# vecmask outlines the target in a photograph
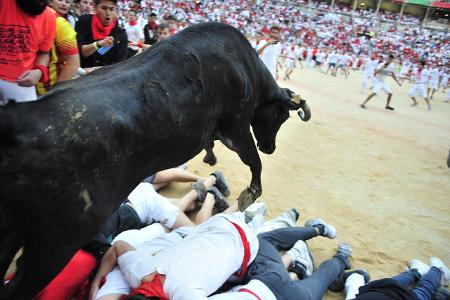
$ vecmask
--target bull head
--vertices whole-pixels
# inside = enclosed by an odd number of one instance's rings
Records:
[[[310,109],[305,100],[300,97],[300,95],[296,95],[289,89],[285,89],[286,93],[288,94],[289,98],[288,100],[283,102],[287,105],[287,106],[289,110],[298,110],[297,114],[298,114],[301,119],[305,122],[309,121],[311,117],[311,113]]]

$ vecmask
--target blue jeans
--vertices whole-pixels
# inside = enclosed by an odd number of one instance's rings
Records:
[[[254,261],[249,267],[245,281],[248,282],[253,279],[257,279],[264,283],[273,293],[277,299],[290,300],[321,300],[329,285],[334,282],[343,271],[345,267],[345,259],[338,255],[322,263],[318,269],[309,278],[302,280],[291,280],[287,271],[284,266],[278,251],[290,249],[298,240],[307,240],[319,235],[315,228],[307,227],[303,228],[295,227],[290,228],[283,228],[264,233],[258,235],[259,245],[258,253]]]
[[[428,300],[432,299],[433,295],[440,286],[441,284],[441,278],[442,274],[441,270],[435,267],[431,267],[430,271],[422,277],[415,271],[410,270],[402,273],[392,278],[392,279],[396,280],[399,284],[405,287],[408,287],[412,285],[417,282],[417,283],[413,289],[410,291],[416,296],[417,300]]]

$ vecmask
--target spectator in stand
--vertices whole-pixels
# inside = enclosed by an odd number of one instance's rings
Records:
[[[17,102],[21,102],[32,101],[37,99],[36,91],[34,86],[40,81],[45,82],[48,80],[48,71],[47,67],[50,57],[49,53],[53,44],[55,35],[55,13],[47,6],[48,2],[40,0],[2,0],[0,3],[0,63],[2,66],[0,69],[0,105],[3,105],[10,101]]]
[[[163,41],[164,40],[170,37],[170,25],[167,23],[162,23],[158,26],[157,35],[157,42]]]
[[[171,35],[173,35],[177,33],[178,31],[177,21],[175,17],[171,15],[167,17],[166,20],[168,22],[169,26],[169,30]]]
[[[93,5],[93,0],[77,0],[76,3],[76,8],[75,12],[77,17],[79,18],[81,16],[86,14],[90,14],[94,12]]]
[[[154,13],[150,13],[148,19],[148,24],[145,25],[143,30],[144,32],[144,43],[148,45],[152,45],[156,43],[157,41],[157,32],[158,26],[156,23],[157,15]]]
[[[129,58],[137,54],[142,47],[143,47],[144,39],[144,33],[142,29],[137,23],[137,16],[136,11],[129,11],[128,14],[128,22],[125,26],[126,34],[127,32],[128,42],[128,51],[127,58]]]
[[[66,18],[70,8],[71,0],[50,0],[50,6],[55,10],[56,16],[56,33],[54,42],[51,51],[49,66],[48,65],[49,75],[48,81],[43,83],[41,82],[37,83],[36,88],[39,95],[45,94],[47,92],[58,82],[69,80],[74,78],[80,65],[79,55],[76,37],[76,33]]]
[[[127,58],[127,47],[128,39],[125,30],[119,27],[117,21],[117,0],[95,0],[95,15],[91,15],[87,14],[80,17],[76,25],[77,38],[81,61],[81,67],[85,68],[109,65],[119,62]]]

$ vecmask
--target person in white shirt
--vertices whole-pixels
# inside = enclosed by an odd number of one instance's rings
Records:
[[[259,242],[254,232],[245,222],[245,213],[237,212],[232,214],[221,214],[213,216],[205,222],[193,228],[185,238],[171,246],[154,251],[139,246],[135,247],[124,241],[116,241],[105,256],[99,269],[96,280],[101,276],[109,273],[117,263],[121,273],[134,291],[129,295],[142,294],[147,297],[157,297],[178,300],[207,299],[207,296],[214,292],[229,278],[234,274],[240,278],[244,276],[248,267],[255,258],[259,247]]]
[[[442,79],[440,83],[440,87],[441,89],[442,87],[444,94],[448,86],[450,75],[450,71],[447,67],[446,71],[443,71],[442,75]]]
[[[408,94],[411,98],[413,100],[413,104],[410,106],[414,106],[418,105],[418,103],[415,98],[417,94],[418,93],[424,99],[428,106],[428,110],[431,111],[431,107],[430,102],[427,96],[427,92],[426,85],[428,81],[430,76],[430,72],[426,67],[426,61],[422,60],[419,65],[418,68],[413,71],[413,77],[414,83],[410,90]]]
[[[290,79],[290,75],[293,71],[296,65],[296,62],[298,58],[298,52],[296,47],[293,43],[292,46],[287,47],[285,55],[285,75],[283,79],[283,80]]]
[[[277,65],[278,59],[281,53],[282,46],[280,42],[280,28],[277,26],[271,26],[270,38],[267,40],[262,40],[258,45],[257,52],[260,56],[262,60],[271,73],[274,79],[278,78],[277,77]]]
[[[339,58],[338,54],[336,52],[332,52],[328,57],[328,67],[325,73],[327,75],[329,70],[331,69],[331,75],[336,77],[337,65]]]
[[[318,51],[316,55],[316,68],[320,69],[318,70],[322,72],[323,72],[322,68],[325,60],[325,55],[326,55],[323,51],[319,50]]]
[[[360,106],[361,108],[366,109],[366,105],[381,89],[388,95],[386,104],[385,108],[388,110],[394,110],[394,108],[390,106],[391,99],[393,94],[391,89],[389,85],[385,81],[386,77],[391,76],[396,82],[400,87],[400,84],[395,76],[395,70],[393,64],[394,57],[391,53],[386,60],[378,64],[378,65],[375,71],[375,79],[372,92],[364,102]]]
[[[377,68],[378,62],[379,62],[375,53],[372,53],[370,57],[366,58],[363,65],[363,78],[361,88],[361,93],[365,93],[364,92],[366,88],[366,84],[368,83],[372,85],[374,81],[375,77],[374,77],[376,66]]]
[[[428,89],[428,97],[431,99],[433,99],[434,94],[439,87],[439,83],[441,75],[441,72],[438,66],[435,66],[437,67],[431,69],[430,72],[429,84]]]
[[[136,11],[128,11],[128,23],[124,26],[128,37],[128,50],[127,59],[137,54],[142,47],[143,47],[143,43],[145,38],[143,28],[138,25]]]
[[[349,72],[347,66],[348,68],[348,65],[350,58],[348,55],[343,52],[341,52],[338,57],[338,62],[337,66],[336,71],[340,69],[344,74],[345,78],[348,79]]]

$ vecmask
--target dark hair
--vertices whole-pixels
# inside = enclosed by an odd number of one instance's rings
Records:
[[[426,65],[426,60],[421,60],[420,63],[423,67],[424,66]]]
[[[165,18],[167,21],[171,20],[176,21],[176,18],[174,16],[170,15]]]
[[[154,13],[150,13],[149,17],[156,17],[158,16]]]
[[[107,1],[112,2],[116,5],[117,5],[117,1],[119,0],[94,0],[94,4],[97,5],[98,5],[103,1]]]
[[[281,30],[279,26],[275,25],[274,25],[269,29],[272,30],[276,30],[280,32]]]
[[[162,23],[158,25],[158,30],[161,29],[170,29],[170,27],[169,23],[165,22]]]
[[[392,54],[392,53],[388,55],[390,56],[388,56],[390,59],[394,59],[396,57]]]
[[[35,16],[39,15],[43,13],[48,4],[48,0],[16,0],[16,3],[20,8],[23,11],[27,14],[31,16]]]

